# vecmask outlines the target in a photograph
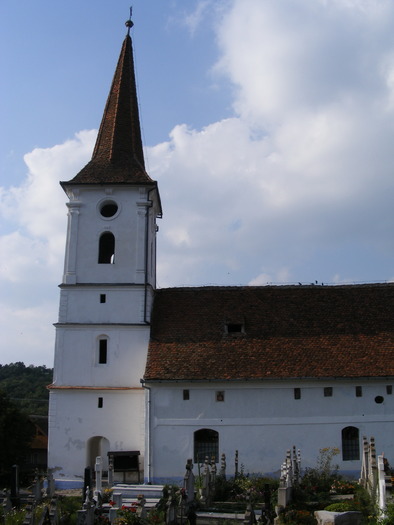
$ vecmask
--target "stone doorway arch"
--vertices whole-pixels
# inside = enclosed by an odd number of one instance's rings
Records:
[[[108,439],[102,436],[94,436],[88,439],[86,449],[86,466],[91,467],[93,473],[97,456],[101,456],[102,460],[102,467],[103,471],[108,471],[108,453],[110,449],[110,443]]]

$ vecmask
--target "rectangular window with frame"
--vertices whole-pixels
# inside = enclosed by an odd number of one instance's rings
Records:
[[[184,389],[183,392],[183,400],[189,400],[190,398],[190,391],[188,389]]]
[[[362,386],[356,386],[355,389],[355,393],[356,397],[362,397],[363,393],[362,390]]]
[[[331,387],[324,387],[324,397],[332,397],[333,393],[333,388]]]
[[[106,294],[100,294],[100,303],[106,303]]]
[[[388,395],[392,395],[392,385],[387,385],[386,388],[386,394]]]

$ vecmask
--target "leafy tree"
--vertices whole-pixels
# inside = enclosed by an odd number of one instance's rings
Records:
[[[29,450],[29,446],[34,434],[34,427],[27,417],[7,396],[4,392],[0,390],[0,480],[4,483],[8,483],[12,465],[21,463]]]
[[[5,365],[0,365],[0,387],[17,406],[24,412],[30,415],[47,415],[48,411],[48,405],[49,393],[46,387],[52,382],[53,370],[44,366],[26,366],[22,361]]]

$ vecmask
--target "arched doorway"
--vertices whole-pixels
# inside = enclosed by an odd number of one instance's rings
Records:
[[[91,467],[93,472],[95,465],[97,456],[101,456],[102,460],[102,467],[103,471],[108,471],[108,453],[110,449],[110,444],[108,439],[102,436],[95,436],[90,438],[87,442],[86,453],[86,466]]]

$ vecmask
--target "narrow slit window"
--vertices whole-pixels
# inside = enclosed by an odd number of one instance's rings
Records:
[[[100,294],[100,303],[106,303],[106,294]]]
[[[299,388],[294,388],[294,399],[298,400],[301,399],[301,389]]]
[[[362,397],[363,393],[362,392],[362,386],[356,386],[355,389],[355,393],[356,397]]]
[[[108,339],[100,339],[99,342],[99,358],[98,360],[99,364],[106,364],[107,362]]]
[[[115,239],[114,235],[110,232],[105,232],[100,236],[99,243],[99,249],[98,264],[113,264],[115,256]]]
[[[386,388],[386,394],[388,395],[392,395],[392,385],[387,385]]]
[[[188,389],[184,389],[183,392],[183,400],[189,400],[190,398],[190,391]]]
[[[98,400],[98,408],[102,408],[103,406],[103,397],[99,397]]]

